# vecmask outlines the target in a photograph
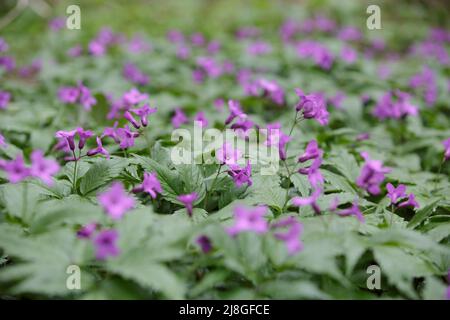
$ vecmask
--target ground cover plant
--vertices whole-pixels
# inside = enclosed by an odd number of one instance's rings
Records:
[[[450,268],[450,71],[448,11],[438,3],[398,2],[402,9],[381,1],[382,30],[369,30],[366,26],[366,3],[354,1],[248,1],[147,1],[123,2],[81,1],[81,30],[66,28],[66,9],[70,2],[54,2],[50,14],[43,19],[41,11],[30,6],[0,29],[0,298],[19,299],[449,299],[448,272]],[[14,9],[15,0],[0,4],[3,19]],[[219,140],[224,132],[235,135],[230,141]]]

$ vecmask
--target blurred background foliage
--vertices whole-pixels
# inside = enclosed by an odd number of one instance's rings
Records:
[[[238,26],[253,25],[261,28],[266,34],[277,33],[281,22],[286,18],[302,20],[318,12],[331,16],[341,23],[354,25],[366,31],[369,37],[383,37],[391,44],[401,49],[427,32],[428,26],[449,26],[450,1],[444,0],[413,0],[409,1],[367,0],[358,1],[350,0],[281,0],[277,1],[261,0],[134,0],[116,0],[112,1],[96,0],[63,0],[0,0],[0,21],[10,20],[0,31],[16,52],[27,52],[38,46],[42,42],[48,20],[52,17],[65,15],[67,6],[73,4],[79,5],[81,9],[82,23],[81,31],[72,31],[88,41],[102,26],[109,26],[128,35],[138,32],[146,33],[152,36],[163,36],[167,30],[174,28],[181,29],[186,33],[198,31],[216,36],[234,31]],[[365,27],[367,16],[366,9],[369,4],[379,5],[381,9],[382,29],[369,31]]]

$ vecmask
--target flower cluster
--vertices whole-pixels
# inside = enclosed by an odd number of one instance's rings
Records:
[[[76,87],[61,87],[58,92],[58,97],[60,101],[67,104],[71,104],[80,103],[86,111],[90,111],[97,101],[92,95],[90,90],[85,86],[80,81]]]
[[[58,164],[55,160],[45,158],[44,153],[40,150],[35,150],[30,154],[31,166],[26,166],[23,155],[18,155],[15,159],[8,161],[0,159],[0,169],[6,172],[8,178],[11,183],[18,183],[30,177],[33,178],[38,178],[46,184],[50,186],[54,184],[53,176],[58,173],[60,168]],[[0,140],[0,146],[1,144],[1,138]]]

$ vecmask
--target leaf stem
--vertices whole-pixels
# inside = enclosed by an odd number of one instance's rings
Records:
[[[74,162],[74,167],[72,183],[72,193],[75,193],[76,191],[77,173],[78,165],[78,161],[79,159],[77,158],[74,150],[72,150],[73,155],[75,163]]]
[[[223,164],[220,164],[219,168],[218,169],[217,173],[211,185],[211,186],[210,190],[207,190],[205,197],[205,201],[204,208],[207,212],[207,208],[208,200],[210,194],[213,190],[219,175],[220,175]]]

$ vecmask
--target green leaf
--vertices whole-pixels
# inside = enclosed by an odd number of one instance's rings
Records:
[[[82,195],[87,195],[95,191],[99,188],[105,185],[114,178],[117,177],[128,164],[126,160],[122,158],[114,158],[116,159],[102,160],[97,162],[92,165],[86,173],[81,179],[80,186],[80,191]]]

